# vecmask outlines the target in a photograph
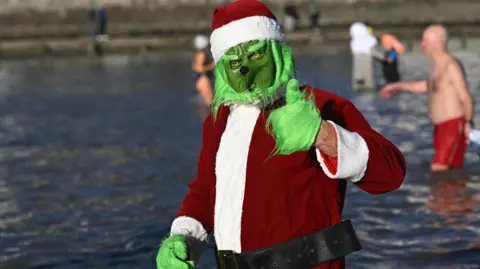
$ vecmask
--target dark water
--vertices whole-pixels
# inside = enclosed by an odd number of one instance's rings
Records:
[[[153,268],[156,251],[186,191],[186,184],[194,175],[200,143],[201,118],[192,102],[194,77],[189,73],[189,55],[163,55],[145,58],[111,57],[102,62],[84,59],[11,61],[2,63],[0,69],[0,269],[74,269],[95,268],[142,269]],[[408,159],[408,173],[405,183],[399,191],[384,196],[369,196],[353,186],[348,191],[345,218],[352,219],[365,250],[347,257],[348,268],[477,268],[480,260],[480,170],[478,156],[468,153],[466,170],[441,176],[429,174],[428,169],[431,156],[431,128],[427,118],[425,97],[404,94],[384,102],[372,94],[351,95],[350,90],[350,61],[348,56],[302,56],[297,58],[300,79],[319,87],[330,89],[354,101],[374,127],[398,145]],[[422,75],[426,66],[414,57],[406,57],[404,70],[411,79]],[[211,249],[204,255],[199,268],[214,268]],[[466,64],[467,71],[478,71],[478,55],[474,64]],[[474,92],[476,99],[480,99],[480,93]]]

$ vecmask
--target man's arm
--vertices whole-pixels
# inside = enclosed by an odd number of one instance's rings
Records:
[[[428,90],[427,80],[421,80],[421,81],[407,82],[400,82],[392,83],[387,85],[382,89],[380,94],[384,98],[388,98],[398,91],[406,91],[414,93],[426,93]]]
[[[416,93],[424,93],[428,91],[427,82],[426,80],[420,80],[422,81],[406,82],[398,82],[396,83],[396,87],[398,90],[411,92]]]
[[[199,158],[196,178],[189,184],[189,189],[183,201],[180,209],[171,227],[171,234],[181,234],[191,236],[202,241],[207,240],[208,232],[213,230],[213,205],[211,205],[212,188],[215,184],[214,180],[209,177],[207,173],[207,159],[208,139],[210,136],[212,127],[212,116],[210,115],[204,120],[202,139],[202,147]]]
[[[321,128],[315,145],[317,149],[317,157],[323,170],[330,178],[345,179],[352,181],[359,187],[370,194],[379,194],[395,190],[400,187],[404,179],[406,168],[405,160],[403,155],[396,146],[372,129],[365,119],[352,103],[346,100],[339,99],[334,104],[327,106],[323,105],[321,113],[323,117],[333,119],[322,124],[323,132]],[[336,153],[331,153],[334,148]],[[327,123],[331,127],[326,127]]]
[[[459,98],[461,103],[464,110],[466,120],[469,121],[473,120],[473,105],[471,96],[466,83],[464,75],[460,67],[457,63],[453,62],[448,66],[448,73],[450,77],[452,85],[455,90],[457,95]]]

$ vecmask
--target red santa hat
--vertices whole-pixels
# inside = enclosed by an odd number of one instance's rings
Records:
[[[219,7],[214,10],[212,24],[212,32],[210,40],[211,45],[211,49],[215,62],[218,62],[228,49],[242,43],[254,40],[274,40],[284,42],[284,37],[276,18],[266,5],[256,0],[238,0],[227,5]]]

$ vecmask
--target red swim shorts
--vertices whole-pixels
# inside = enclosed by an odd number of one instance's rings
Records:
[[[458,168],[462,167],[465,153],[467,146],[467,139],[464,134],[464,127],[466,122],[464,117],[449,120],[441,123],[434,126],[433,145],[435,152],[433,163],[449,166],[449,168]]]

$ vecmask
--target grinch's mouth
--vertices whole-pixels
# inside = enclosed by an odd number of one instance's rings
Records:
[[[244,90],[247,92],[252,92],[255,88],[255,83],[251,83],[249,87]]]

